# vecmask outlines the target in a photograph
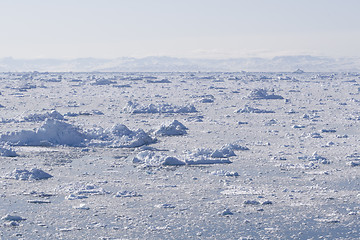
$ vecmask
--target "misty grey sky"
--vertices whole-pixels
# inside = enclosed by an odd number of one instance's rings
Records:
[[[0,57],[29,58],[68,58],[91,57],[104,58],[157,56],[226,58],[233,57],[270,57],[278,55],[301,55],[306,54],[337,57],[360,57],[360,1],[356,0],[245,0],[107,0],[1,0],[0,5]]]

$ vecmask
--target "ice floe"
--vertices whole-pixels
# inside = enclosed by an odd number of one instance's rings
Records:
[[[192,105],[178,106],[166,103],[162,104],[154,105],[156,104],[150,104],[146,106],[143,106],[135,102],[129,101],[125,107],[123,112],[135,114],[146,113],[152,113],[150,114],[159,113],[192,113],[197,112],[196,108]]]
[[[275,111],[262,109],[254,108],[246,105],[244,108],[236,110],[237,111],[233,111],[236,113],[259,113],[257,114],[264,113],[275,113]]]

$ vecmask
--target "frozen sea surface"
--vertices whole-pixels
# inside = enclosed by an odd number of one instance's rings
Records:
[[[359,239],[360,195],[360,155],[359,151],[360,121],[360,74],[356,73],[109,73],[29,73],[0,73],[0,239]]]

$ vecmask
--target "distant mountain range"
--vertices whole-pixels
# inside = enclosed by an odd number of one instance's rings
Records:
[[[53,59],[20,59],[6,58],[0,59],[0,72],[11,72],[15,71],[20,72],[29,71],[52,72],[67,72],[71,71],[76,72],[177,72],[200,71],[207,71],[211,72],[224,71],[238,72],[242,71],[257,72],[292,72],[298,69],[302,69],[306,72],[360,72],[360,58],[334,58],[303,55],[299,56],[282,56],[271,58],[242,58],[220,59],[200,59],[165,57],[128,58],[127,57],[112,59],[82,58],[69,60]]]

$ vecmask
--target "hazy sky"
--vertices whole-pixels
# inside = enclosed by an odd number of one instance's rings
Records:
[[[209,0],[48,0],[0,0],[0,57],[29,58],[64,58],[95,57],[102,58],[158,56],[226,58],[231,57],[265,56],[305,54],[340,57],[360,56],[360,0]]]

